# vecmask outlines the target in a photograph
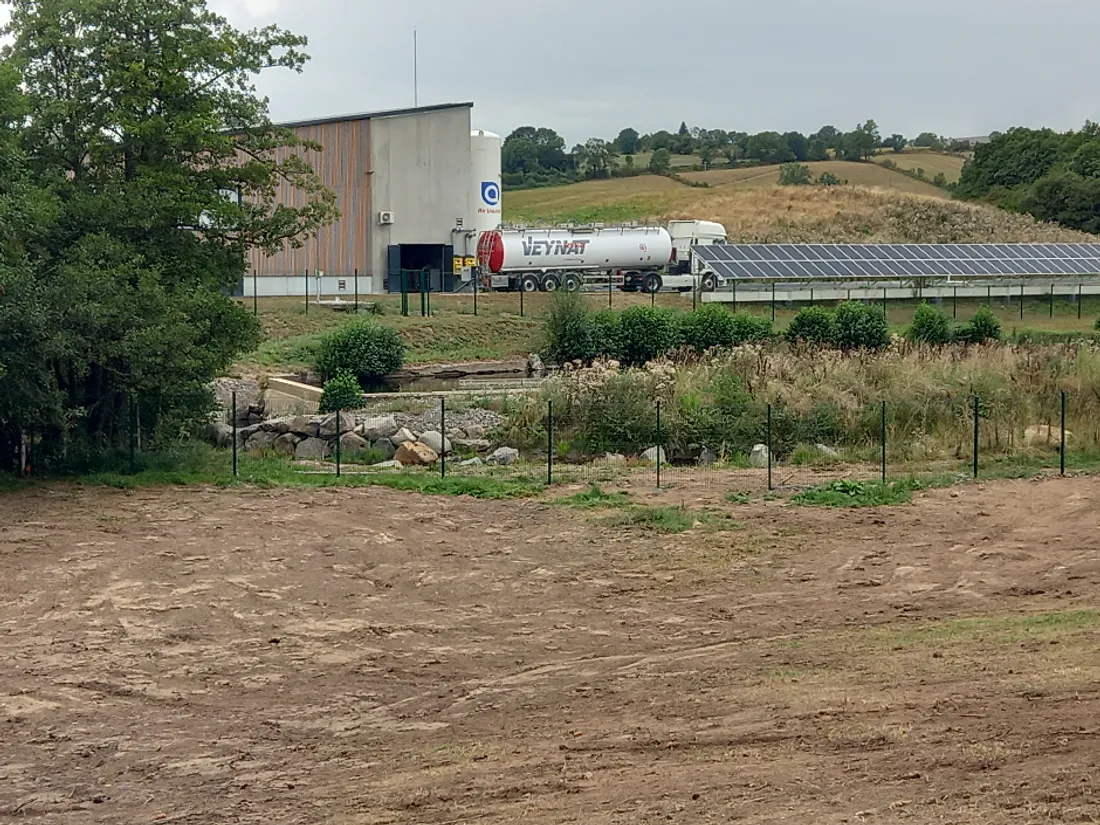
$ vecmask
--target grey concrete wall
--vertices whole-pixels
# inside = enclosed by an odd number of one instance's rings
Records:
[[[390,244],[452,244],[452,228],[469,214],[471,151],[471,111],[468,107],[406,116],[373,119],[371,123],[371,233],[369,246],[374,290],[381,292],[386,290],[387,249]],[[377,216],[382,210],[395,212],[395,223],[390,226],[378,225]]]

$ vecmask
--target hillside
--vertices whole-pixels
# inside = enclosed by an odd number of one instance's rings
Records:
[[[919,152],[889,153],[877,155],[874,159],[875,163],[880,164],[890,161],[896,164],[899,169],[906,170],[924,169],[927,178],[931,179],[938,173],[942,173],[950,184],[958,181],[966,161],[964,157],[928,151],[930,152]]]
[[[889,243],[944,242],[1096,242],[1098,237],[1035,221],[1031,218],[991,208],[902,192],[853,186],[837,187],[797,187],[721,185],[710,188],[686,187],[666,178],[644,176],[633,178],[586,182],[563,187],[505,193],[504,203],[505,221],[515,222],[663,221],[676,218],[714,220],[724,224],[731,239],[748,242],[874,242]]]
[[[805,164],[815,177],[828,173],[853,185],[888,189],[933,197],[948,198],[948,193],[928,182],[916,180],[897,171],[893,171],[874,163],[860,163],[844,161],[824,161]],[[711,187],[768,187],[778,185],[780,174],[778,165],[684,173],[683,177],[689,180],[708,183]]]

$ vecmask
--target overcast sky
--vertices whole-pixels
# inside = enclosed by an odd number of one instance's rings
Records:
[[[505,133],[523,124],[552,126],[572,145],[593,135],[612,139],[627,124],[643,132],[688,124],[752,132],[766,130],[811,132],[827,122],[845,129],[873,117],[884,133],[932,131],[949,136],[975,136],[1017,125],[1077,128],[1087,119],[1100,120],[1100,47],[1100,3],[1095,0],[849,0],[555,0],[551,3],[513,0],[210,0],[210,4],[241,28],[274,23],[307,36],[312,59],[301,76],[271,71],[259,81],[276,119],[286,120],[406,106],[413,104],[412,30],[419,30],[419,103],[474,101],[474,127]]]

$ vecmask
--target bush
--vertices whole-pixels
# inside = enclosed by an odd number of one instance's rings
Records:
[[[820,307],[807,307],[798,312],[790,324],[786,333],[787,340],[796,344],[812,344],[822,346],[834,346],[836,339],[836,326],[834,314],[828,310]]]
[[[882,350],[890,344],[890,335],[887,320],[879,309],[853,300],[841,304],[835,312],[835,343],[841,350],[855,350],[859,349]]]
[[[617,360],[622,360],[622,331],[620,314],[612,310],[604,309],[589,315],[590,332],[594,351],[596,355]]]
[[[679,344],[678,326],[675,318],[670,311],[655,307],[636,306],[624,311],[619,318],[622,362],[628,366],[641,365],[674,349]]]
[[[323,392],[319,404],[319,413],[330,413],[339,410],[354,410],[363,407],[363,394],[361,386],[355,376],[349,373],[342,373],[324,384]]]
[[[802,186],[811,184],[812,180],[812,176],[810,168],[804,164],[794,163],[784,163],[780,167],[779,185],[786,186]]]
[[[1099,316],[1094,324],[1094,330],[1098,332],[1100,332],[1100,318]]]
[[[551,296],[549,311],[543,322],[543,341],[542,354],[550,363],[563,364],[578,360],[589,364],[597,353],[593,338],[589,315],[582,296],[578,293],[559,290]]]
[[[732,313],[720,304],[707,304],[695,312],[682,314],[679,319],[680,342],[699,353],[703,353],[712,348],[731,347],[766,340],[773,334],[770,319],[758,317],[746,312]]]
[[[817,185],[825,187],[846,185],[847,181],[838,177],[834,173],[826,172],[820,175],[817,179]]]
[[[922,303],[917,309],[912,324],[907,331],[906,336],[912,342],[935,346],[939,346],[952,342],[953,334],[950,321],[941,310],[926,303]]]
[[[988,342],[1001,340],[1002,334],[1001,324],[988,306],[983,306],[968,323],[959,328],[957,335],[957,340],[972,344],[980,344]]]
[[[357,318],[322,338],[315,367],[325,381],[347,373],[356,378],[360,386],[367,386],[400,369],[404,363],[404,344],[400,335],[395,329],[384,326],[369,318]]]

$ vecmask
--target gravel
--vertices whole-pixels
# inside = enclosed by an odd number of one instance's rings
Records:
[[[446,412],[447,435],[451,435],[458,430],[465,430],[470,426],[481,427],[486,433],[500,426],[504,420],[503,416],[491,410],[474,408],[458,412]],[[441,421],[440,411],[435,409],[417,414],[399,413],[394,415],[398,424],[418,434],[427,431],[439,429]]]

